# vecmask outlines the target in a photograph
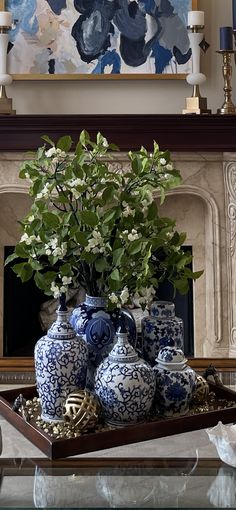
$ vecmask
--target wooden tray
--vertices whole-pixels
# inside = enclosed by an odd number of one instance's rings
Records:
[[[236,417],[236,407],[231,407],[182,417],[172,418],[144,423],[106,431],[85,434],[77,438],[65,439],[55,439],[35,425],[25,421],[20,415],[12,410],[12,405],[16,397],[21,393],[27,399],[31,399],[37,395],[36,386],[4,391],[0,392],[0,413],[28,439],[47,455],[51,459],[61,458],[94,451],[105,449],[171,435],[190,431],[213,426],[217,424],[219,420],[226,424],[235,421]],[[218,398],[221,398],[236,402],[236,392],[233,391],[223,386],[216,386],[210,382],[210,390],[214,392]]]

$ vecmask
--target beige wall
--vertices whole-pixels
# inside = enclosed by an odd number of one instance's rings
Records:
[[[8,90],[8,95],[13,98],[15,108],[18,114],[61,113],[81,114],[112,113],[148,114],[155,113],[181,113],[185,105],[185,97],[191,95],[191,88],[185,81],[179,80],[152,80],[144,81],[140,80],[104,81],[76,81],[70,82],[62,80],[58,82],[52,81],[41,82],[37,81],[25,82],[15,82]],[[216,109],[223,104],[223,81],[221,69],[222,60],[221,56],[215,53],[219,46],[219,26],[232,25],[231,0],[198,0],[198,8],[205,11],[205,30],[206,40],[212,45],[205,56],[202,52],[202,70],[207,76],[207,81],[201,89],[202,95],[208,97],[208,107],[212,109],[212,113],[216,113]],[[234,102],[236,102],[236,92],[235,69],[233,69],[233,85],[235,82],[235,89],[233,95]]]

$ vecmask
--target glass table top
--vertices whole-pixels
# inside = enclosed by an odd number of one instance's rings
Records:
[[[119,508],[229,508],[236,508],[236,469],[225,464],[218,459],[198,459],[196,454],[196,458],[145,458],[121,458],[111,459],[107,458],[71,459],[58,460],[53,462],[47,459],[6,459],[0,458],[0,508],[75,508],[80,509],[94,508],[98,509]]]

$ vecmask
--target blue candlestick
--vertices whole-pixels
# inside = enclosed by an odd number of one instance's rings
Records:
[[[220,50],[226,51],[230,51],[233,50],[233,34],[232,27],[227,27],[229,26],[225,27],[220,27]]]
[[[236,0],[232,0],[232,6],[233,22],[233,30],[236,30]]]

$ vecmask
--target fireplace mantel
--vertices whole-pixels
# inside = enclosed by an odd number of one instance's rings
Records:
[[[236,152],[236,117],[232,115],[131,115],[30,115],[0,116],[0,151],[22,151],[35,150],[42,142],[40,138],[45,133],[54,140],[66,134],[70,134],[76,143],[80,132],[86,128],[93,140],[97,132],[101,131],[103,135],[107,137],[109,141],[118,145],[122,151],[137,150],[142,144],[150,150],[154,139],[159,143],[160,147],[171,151],[232,152]]]

